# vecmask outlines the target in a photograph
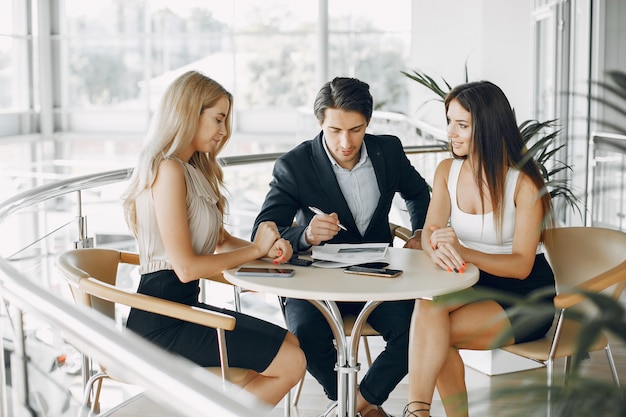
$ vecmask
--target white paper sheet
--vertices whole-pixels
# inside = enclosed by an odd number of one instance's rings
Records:
[[[361,263],[381,261],[385,260],[386,251],[389,246],[387,243],[365,243],[361,244],[328,244],[312,247],[312,258],[316,261],[313,265],[318,267],[329,268],[336,268],[359,264]]]

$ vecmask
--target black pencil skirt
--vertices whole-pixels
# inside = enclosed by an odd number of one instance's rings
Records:
[[[172,270],[164,270],[142,275],[138,292],[144,294],[231,315],[237,319],[234,331],[226,331],[226,340],[229,363],[231,367],[251,369],[260,373],[266,369],[275,357],[286,336],[286,329],[263,320],[241,313],[201,303],[198,300],[200,282],[182,283]],[[180,355],[203,367],[220,366],[216,331],[212,328],[131,308],[127,323],[127,328],[172,353]]]
[[[525,280],[498,277],[481,270],[479,280],[473,288],[489,288],[510,293],[514,295],[525,297],[536,291],[541,291],[544,295],[538,302],[542,305],[528,306],[525,310],[516,309],[515,305],[499,300],[493,300],[500,304],[505,311],[513,328],[515,343],[522,343],[538,339],[544,336],[551,327],[554,317],[553,298],[556,294],[554,274],[543,253],[537,255],[531,272]]]

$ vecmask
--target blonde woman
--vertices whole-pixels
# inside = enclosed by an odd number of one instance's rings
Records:
[[[242,387],[266,403],[274,405],[301,379],[305,371],[305,357],[295,336],[280,327],[256,318],[198,302],[199,280],[257,258],[270,257],[278,264],[290,259],[292,252],[289,242],[281,238],[274,223],[268,222],[263,224],[253,243],[234,237],[222,225],[227,202],[221,192],[223,173],[216,158],[229,139],[233,97],[220,84],[198,72],[190,71],[177,78],[167,89],[151,124],[146,143],[124,198],[126,219],[138,242],[141,279],[138,292],[235,316],[237,321],[236,329],[226,334],[230,366],[251,370]],[[206,327],[134,309],[129,314],[127,327],[169,351],[183,356],[203,367],[220,365],[215,330]]]

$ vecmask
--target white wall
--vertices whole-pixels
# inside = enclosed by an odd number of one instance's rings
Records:
[[[531,1],[473,0],[414,0],[412,9],[413,19],[413,37],[411,49],[411,69],[419,69],[433,76],[442,76],[453,86],[465,81],[464,67],[467,60],[470,81],[485,79],[494,82],[502,88],[514,107],[519,121],[530,118],[532,93],[532,48]],[[420,108],[421,104],[431,97],[425,89],[413,83],[410,88],[412,112],[441,125],[445,122],[442,106],[438,103],[430,103]]]

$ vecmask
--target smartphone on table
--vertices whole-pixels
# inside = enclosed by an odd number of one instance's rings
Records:
[[[253,267],[240,267],[235,273],[235,275],[240,276],[255,276],[278,277],[292,277],[295,273],[294,269],[286,268],[275,268]]]
[[[401,275],[404,271],[397,269],[374,268],[355,265],[348,267],[344,270],[344,273],[356,274],[372,276],[392,278]]]
[[[300,258],[296,255],[295,255],[287,262],[290,264],[298,266],[309,266],[314,262],[311,260]]]

